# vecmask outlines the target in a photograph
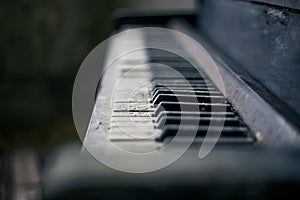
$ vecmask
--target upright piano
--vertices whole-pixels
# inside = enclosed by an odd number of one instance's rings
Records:
[[[84,144],[77,146],[68,146],[60,150],[49,159],[43,174],[43,189],[46,199],[112,199],[116,198],[147,199],[175,199],[198,198],[225,199],[273,199],[297,196],[300,183],[300,151],[299,147],[300,109],[300,2],[293,0],[282,1],[272,0],[199,0],[197,13],[171,12],[121,11],[117,13],[114,22],[115,28],[105,46],[105,51],[94,50],[90,56],[103,57],[103,63],[85,61],[82,67],[90,68],[78,83],[89,82],[92,93],[84,87],[75,90],[73,105],[84,107],[89,95],[92,99],[92,108],[84,111],[90,115],[85,122],[76,124]],[[83,111],[75,111],[75,117]]]

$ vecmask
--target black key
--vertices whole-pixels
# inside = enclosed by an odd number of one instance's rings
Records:
[[[201,103],[226,103],[226,99],[224,97],[220,96],[214,96],[196,95],[189,95],[171,94],[158,94],[153,100],[153,104],[156,105],[163,101],[170,102],[182,102]]]
[[[153,79],[152,82],[166,83],[171,82],[178,82],[193,83],[206,83],[204,82],[208,80],[206,79],[198,79],[192,80],[194,79],[189,80],[182,78],[183,77],[170,79],[160,78],[152,78],[154,77],[150,78]]]
[[[231,107],[230,104],[223,104],[215,103],[217,104],[211,103],[192,103],[172,102],[160,102],[156,108],[155,111],[154,116],[158,116],[160,112],[165,111],[178,111],[193,112],[197,112],[201,111],[210,112],[212,111],[217,112],[224,112],[231,111]],[[213,106],[213,110],[212,108]]]
[[[221,131],[221,137],[248,137],[249,135],[248,128],[244,127],[229,126],[225,127],[221,126],[216,126],[212,127],[208,126],[194,126],[186,125],[188,126],[180,125],[182,126],[176,125],[166,125],[163,130],[161,134],[157,137],[157,141],[163,141],[165,138],[170,137],[190,137],[194,136],[199,137],[205,137],[209,129],[210,136],[217,136]]]
[[[163,89],[167,89],[171,91],[182,90],[197,91],[206,91],[206,92],[215,90],[215,88],[213,87],[181,87],[171,86],[167,88],[167,87],[162,86],[158,86],[154,88],[153,87],[153,92],[155,92],[157,90]]]
[[[231,112],[194,112],[170,111],[164,111],[160,113],[153,122],[156,123],[161,120],[161,118],[167,117],[171,116],[170,117],[174,116],[175,117],[221,117],[232,118],[236,117],[235,113]]]
[[[218,91],[206,91],[208,90],[203,91],[197,90],[199,91],[189,90],[178,89],[174,90],[170,90],[166,88],[161,88],[163,89],[156,89],[152,92],[153,100],[157,96],[161,94],[170,94],[187,95],[197,95],[214,96],[221,96],[223,97],[221,93]]]
[[[164,116],[166,117],[161,117],[156,126],[156,128],[162,129],[164,126],[172,124],[173,125],[192,125],[196,126],[196,125],[200,126],[207,125],[211,125],[218,126],[216,125],[223,126],[238,126],[240,125],[239,120],[237,117],[233,118],[219,117],[196,117],[176,116]]]
[[[212,84],[210,83],[158,83],[154,82],[153,84],[153,88],[158,87],[167,87],[165,88],[172,87],[184,87],[182,88],[190,87],[194,88],[201,87],[205,87],[210,86],[211,88]]]
[[[155,84],[155,83],[162,84],[189,84],[187,83],[192,84],[201,84],[210,83],[210,81],[208,80],[195,80],[187,81],[183,79],[173,79],[165,80],[167,79],[162,79],[156,82],[151,82]]]
[[[204,80],[203,77],[199,77],[197,74],[196,76],[194,75],[182,77],[176,76],[171,76],[168,74],[164,75],[159,75],[155,77],[153,77],[151,81],[155,81],[160,82],[158,81],[162,79],[169,80],[188,80],[186,81],[195,80]]]

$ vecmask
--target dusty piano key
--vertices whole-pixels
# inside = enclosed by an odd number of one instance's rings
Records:
[[[179,128],[179,125],[166,125],[163,129],[161,134],[155,139],[158,141],[163,141],[165,138],[170,137],[194,137],[192,136],[201,137],[205,137],[209,131],[210,136],[218,135],[221,132],[220,138],[225,137],[229,138],[230,137],[234,138],[237,137],[242,138],[240,137],[248,138],[249,136],[248,128],[244,127],[229,126],[225,127],[221,126],[216,126],[212,127],[208,126],[188,126],[181,125]]]
[[[112,117],[112,123],[115,122],[126,122],[130,121],[135,122],[151,122],[152,120],[152,119],[151,115],[145,116],[125,116],[115,115],[113,116]]]
[[[207,125],[218,125],[223,126],[221,125],[228,126],[238,126],[240,123],[238,118],[236,117],[232,118],[220,117],[199,117],[177,116],[164,116],[166,117],[161,117],[157,124],[155,126],[156,128],[160,128],[160,129],[167,125],[173,124],[174,125],[179,125],[177,124],[184,125],[200,125],[198,126]]]
[[[217,91],[210,91],[204,90],[206,91],[197,90],[199,91],[189,90],[177,89],[171,90],[167,88],[156,88],[155,90],[151,92],[152,94],[152,96],[153,100],[157,96],[161,94],[176,94],[181,95],[179,94],[186,95],[197,95],[218,96],[222,96],[221,92]]]
[[[153,78],[155,79],[160,78],[164,78],[168,77],[177,78],[189,79],[193,79],[197,80],[197,77],[199,80],[203,79],[203,76],[194,72],[182,71],[178,72],[180,71],[172,70],[168,70],[168,71],[153,73],[152,74]]]
[[[154,109],[153,108],[151,104],[139,103],[127,103],[129,104],[119,103],[115,102],[113,107],[113,111],[116,112],[125,112],[123,111],[132,112],[153,112]]]
[[[129,93],[115,94],[113,97],[113,101],[116,103],[125,103],[123,104],[130,103],[149,103],[151,100],[149,93],[150,92],[145,93],[141,92],[135,92],[133,93]]]
[[[170,41],[171,40],[165,40],[165,38],[159,38],[156,40],[150,40],[152,41],[145,40],[145,42],[146,42],[152,46],[158,46],[156,47],[162,46],[163,48],[170,49],[174,49],[179,50],[179,48],[182,52],[183,48],[180,45]]]
[[[169,72],[153,74],[150,75],[149,78],[151,81],[155,81],[159,79],[163,79],[170,80],[174,79],[191,80],[203,80],[205,79],[201,76],[197,75],[193,73],[179,73],[175,71],[171,72]]]
[[[131,121],[133,120],[125,121],[120,121],[116,119],[115,119],[111,122],[110,127],[111,129],[115,127],[118,127],[126,129],[130,129],[135,127],[136,128],[142,130],[140,129],[145,129],[149,130],[154,129],[154,125],[151,120],[137,121]]]
[[[163,62],[159,63],[158,62],[156,63],[151,63],[149,64],[150,66],[149,72],[154,74],[168,72],[179,72],[194,73],[201,76],[202,75],[204,75],[203,71],[197,69],[191,65],[189,66],[175,62],[171,63],[167,63]]]
[[[176,111],[161,111],[158,116],[155,118],[153,120],[154,123],[158,123],[161,119],[162,118],[169,116],[182,117],[221,117],[232,118],[236,117],[235,113],[231,112],[194,112]]]
[[[110,131],[112,132],[108,135],[108,139],[112,141],[129,141],[146,140],[150,140],[152,141],[156,138],[150,134],[146,135],[146,133],[141,131],[139,132],[142,133],[140,136],[133,136],[126,134],[125,135],[123,131]],[[135,134],[139,134],[137,133],[132,133]]]
[[[148,62],[163,61],[163,60],[172,61],[183,61],[185,60],[177,55],[173,54],[172,54],[156,53],[158,54],[153,54],[149,55],[148,53]]]
[[[206,82],[200,83],[187,83],[189,82],[183,83],[167,83],[153,82],[152,85],[153,88],[158,87],[185,87],[183,88],[188,87],[190,87],[194,88],[198,87],[213,86],[212,83],[204,83]]]
[[[182,77],[179,78],[167,79],[162,78],[164,79],[155,78],[155,81],[154,78],[151,78],[151,82],[164,83],[177,83],[179,82],[188,83],[192,84],[193,82],[194,84],[201,83],[207,83],[205,82],[209,83],[210,81],[206,79],[199,79],[191,80],[187,80]]]
[[[191,82],[186,80],[182,80],[184,81],[178,83],[175,81],[171,82],[165,82],[167,81],[162,82],[158,81],[155,81],[151,83],[153,89],[158,87],[159,88],[166,87],[164,88],[173,87],[173,88],[175,87],[183,89],[188,88],[195,88],[200,87],[198,88],[207,87],[214,87],[214,85],[212,83],[208,82]],[[171,79],[169,80],[171,81]]]
[[[119,94],[114,97],[114,102],[119,103],[147,103],[151,102],[151,100],[150,95],[137,93],[138,94],[131,94],[123,95],[119,95]]]
[[[153,73],[151,75],[150,80],[153,82],[159,82],[159,80],[184,80],[188,83],[189,80],[196,81],[207,80],[205,76],[202,76],[196,73],[192,72],[180,72],[173,70],[169,70],[165,72]]]
[[[154,112],[154,116],[157,117],[161,111],[184,111],[195,112],[204,111],[209,112],[211,111],[216,112],[220,112],[231,111],[231,107],[230,104],[222,103],[197,103],[169,102],[160,102],[156,107]]]
[[[169,72],[153,73],[149,76],[153,82],[161,78],[162,79],[170,80],[170,78],[176,79],[191,80],[204,80],[205,77],[203,76],[201,76],[193,72],[183,72],[171,71]]]
[[[118,126],[116,127],[114,127],[110,128],[110,133],[108,136],[108,138],[112,141],[131,140],[152,140],[152,141],[159,135],[159,131],[158,131],[154,129],[149,129],[132,127],[128,127],[122,126],[124,127]]]
[[[192,65],[188,63],[189,64],[187,64],[180,62],[158,62],[154,63],[151,63],[152,65],[151,69],[150,67],[150,72],[153,73],[158,72],[162,72],[166,70],[173,69],[177,71],[184,72],[184,71],[189,72],[195,72],[197,74],[204,75],[203,71],[199,69],[199,70]],[[167,67],[161,67],[162,65]]]
[[[199,84],[212,83],[208,80],[193,80],[189,81],[182,79],[173,80],[171,79],[166,80],[164,79],[160,79],[162,80],[152,82],[153,84],[157,83],[158,84]]]
[[[124,75],[120,75],[121,78],[125,78],[123,77],[126,76],[127,79],[141,79],[143,78],[148,81],[151,80],[152,76],[151,74],[141,73],[129,73],[125,75],[123,74]]]
[[[114,91],[116,93],[124,91],[131,91],[138,86],[140,86],[145,83],[149,82],[149,79],[144,77],[143,78],[141,77],[135,78],[129,77],[130,78],[126,77],[127,78],[122,78],[113,86],[115,86]],[[128,87],[130,84],[131,88]]]
[[[112,117],[143,117],[148,118],[153,116],[153,113],[149,112],[131,112],[126,111],[122,112],[114,112],[112,113]]]
[[[165,66],[164,64],[164,67],[159,66],[161,68],[158,68],[158,65],[155,69],[152,69],[150,70],[153,75],[158,75],[156,74],[171,72],[184,75],[184,74],[188,75],[192,73],[193,73],[199,76],[199,77],[203,77],[204,75],[204,74],[197,70],[193,68],[174,67],[170,66]]]
[[[128,124],[131,123],[138,123],[142,125],[144,124],[146,125],[147,123],[153,126],[152,117],[151,115],[113,115],[111,119],[111,123],[120,123],[127,122]],[[115,114],[117,114],[116,112]]]
[[[180,59],[184,61],[188,58],[190,58],[190,55],[187,54],[186,50],[185,50],[181,48],[176,49],[176,53],[175,53],[168,51],[160,49],[148,48],[147,51],[146,50],[149,59],[154,58],[175,58]],[[168,46],[174,48],[176,46],[170,45]],[[159,41],[164,42],[164,41],[160,39]],[[172,43],[171,41],[170,43]]]
[[[160,63],[165,64],[163,63],[166,62],[184,62],[188,59],[190,59],[190,56],[188,56],[187,55],[186,60],[180,57],[176,56],[171,56],[165,57],[158,55],[154,56],[152,56],[148,57],[147,62],[150,63]],[[166,63],[165,63],[166,66],[168,64]]]
[[[154,48],[150,48],[146,49],[146,50],[148,58],[159,57],[175,57],[175,58],[184,60],[183,57],[180,56],[176,54],[165,50]],[[175,53],[181,53],[182,55],[186,55],[187,53],[186,51],[182,49],[177,49],[180,50]],[[162,38],[161,38],[158,40],[162,42],[165,40]],[[172,44],[174,41],[173,42],[170,41]],[[169,38],[164,39],[166,40]]]
[[[149,70],[149,65],[142,64],[138,65],[132,64],[133,65],[126,64],[128,65],[121,65],[120,68],[122,74],[125,73],[129,72],[133,72],[140,73],[138,72],[145,73],[150,73]]]
[[[136,93],[128,92],[130,93],[125,93],[119,94],[119,93],[114,95],[114,102],[119,103],[132,103],[137,102],[143,103],[141,102],[149,103],[151,99],[149,92],[134,92]]]
[[[191,63],[186,60],[185,60],[182,58],[177,58],[177,60],[160,60],[153,58],[151,60],[151,64],[153,64],[151,68],[151,70],[159,70],[161,69],[157,66],[159,65],[154,65],[158,63],[161,64],[175,68],[190,69],[195,69],[195,68]]]
[[[180,72],[191,72],[195,73],[199,75],[203,75],[205,74],[201,69],[197,68],[191,64],[187,62],[175,61],[162,61],[158,62],[151,62],[150,66],[151,66],[150,70],[149,71],[153,73],[156,73],[168,71],[172,71],[174,70]],[[163,66],[165,67],[162,67]]]
[[[173,91],[181,90],[192,91],[198,92],[205,91],[207,92],[212,91],[216,91],[216,88],[214,87],[181,87],[171,86],[169,87],[160,86],[153,88],[152,91],[153,92],[157,91],[155,90],[167,89]]]
[[[196,95],[190,95],[172,94],[159,94],[154,98],[152,102],[153,102],[154,106],[164,101],[165,102],[182,102],[201,103],[225,103],[227,102],[225,98],[221,96],[214,96]]]

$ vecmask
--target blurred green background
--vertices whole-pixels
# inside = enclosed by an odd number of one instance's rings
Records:
[[[129,7],[166,10],[190,10],[194,5],[193,1],[176,1],[168,0],[160,1],[156,0],[152,1],[132,0],[128,1],[118,0],[101,1],[97,0],[25,0],[15,1],[11,0],[0,1],[0,88],[1,96],[0,101],[1,109],[0,118],[1,122],[0,135],[0,150],[10,150],[29,147],[42,151],[46,151],[57,145],[73,140],[79,140],[73,123],[71,105],[72,87],[78,69],[85,56],[98,44],[108,37],[112,30],[112,15],[114,10]]]
[[[0,149],[12,149],[26,147],[31,147],[46,151],[53,146],[78,137],[72,120],[71,99],[73,83],[78,69],[82,61],[92,48],[109,36],[112,26],[111,14],[116,8],[129,6],[129,2],[125,3],[121,0],[112,0],[104,2],[97,0],[88,1],[68,0],[63,1],[55,0],[23,0],[19,1],[1,1],[0,20],[1,27],[0,38],[0,60],[1,64],[0,73],[1,79],[0,86],[1,96],[0,103],[1,107],[1,117]]]

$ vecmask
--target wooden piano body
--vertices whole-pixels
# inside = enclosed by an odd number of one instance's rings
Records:
[[[101,78],[86,132],[83,138],[83,147],[67,147],[56,154],[54,160],[50,160],[44,173],[45,187],[45,195],[50,199],[93,199],[132,198],[155,199],[210,198],[214,199],[235,198],[275,199],[295,194],[300,183],[299,132],[299,85],[299,71],[300,27],[299,4],[291,0],[284,3],[275,0],[247,1],[206,1],[200,2],[199,14],[175,13],[120,13],[116,19],[115,33],[121,33],[123,37],[110,40],[107,48],[106,65],[120,52],[138,47],[144,47],[123,56],[112,63]],[[220,138],[210,153],[199,160],[199,150],[204,141],[211,122],[214,129],[220,130]],[[199,45],[194,46],[168,31],[158,32],[153,29],[138,29],[143,27],[158,27],[180,32],[196,41]],[[153,47],[155,43],[167,43],[171,49],[179,49],[184,57]],[[136,154],[140,154],[158,151],[158,153],[136,160],[121,153],[120,149]],[[158,170],[158,163],[167,161],[168,155],[178,151],[184,154],[170,160],[170,165]],[[210,64],[218,70],[223,81],[221,86]],[[182,135],[177,136],[178,124],[183,124],[181,131]],[[188,149],[184,143],[195,135]],[[109,160],[100,164],[102,154]],[[203,56],[203,48],[210,58]],[[171,143],[169,150],[163,148]],[[217,123],[222,118],[222,127]],[[111,167],[120,164],[120,169]],[[206,59],[214,61],[205,64]],[[160,65],[170,66],[171,70]],[[177,75],[172,69],[184,76]],[[186,110],[182,110],[180,106],[185,106]],[[211,111],[214,106],[217,110]]]

